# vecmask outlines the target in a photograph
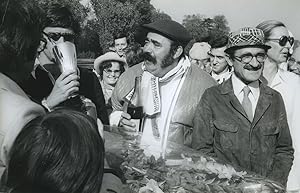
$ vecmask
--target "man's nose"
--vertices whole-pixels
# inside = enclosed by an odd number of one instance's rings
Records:
[[[254,56],[250,62],[250,65],[253,67],[258,67],[260,64],[257,60],[256,56],[255,58]]]
[[[143,47],[143,51],[145,52],[152,53],[152,52],[153,48],[152,50],[153,47],[151,43],[146,43]]]

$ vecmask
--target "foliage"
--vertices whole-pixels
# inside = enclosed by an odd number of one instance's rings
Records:
[[[94,58],[98,56],[103,54],[103,51],[100,45],[99,41],[99,37],[98,33],[94,30],[95,22],[94,20],[89,20],[91,21],[87,21],[86,25],[82,28],[82,32],[80,38],[78,39],[76,47],[77,47],[78,53],[78,57],[87,58]]]
[[[159,19],[170,19],[170,16],[162,12],[156,10],[150,2],[150,0],[90,0],[93,7],[96,17],[93,28],[98,33],[100,45],[105,53],[113,44],[114,37],[118,34],[126,34],[128,39],[130,43],[135,41],[135,37],[137,32],[139,31],[139,27],[143,24],[158,20]]]
[[[170,20],[172,19],[169,15],[165,13],[160,11],[161,10],[153,10],[152,13],[151,22],[157,21],[160,20]]]
[[[87,15],[88,10],[80,3],[80,0],[50,0],[52,1],[46,0],[33,0],[40,6],[45,9],[50,5],[48,4],[58,3],[56,4],[61,4],[65,5],[70,8],[70,9],[73,13],[75,18],[82,24],[83,24]]]
[[[230,29],[228,26],[228,23],[224,15],[218,15],[213,17],[213,18],[206,17],[203,15],[198,15],[187,15],[184,17],[183,24],[193,37],[194,41],[201,42],[208,42],[213,39],[225,34],[225,35],[229,33]]]

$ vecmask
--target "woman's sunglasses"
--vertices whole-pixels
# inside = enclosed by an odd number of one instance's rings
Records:
[[[73,42],[75,38],[75,35],[70,33],[47,33],[43,32],[43,34],[49,38],[50,38],[55,41],[58,41],[62,36],[66,42],[67,41]]]
[[[278,41],[280,46],[284,46],[288,43],[286,42],[289,42],[291,46],[292,44],[293,46],[294,40],[295,42],[294,37],[282,36],[278,39],[265,39],[268,40],[274,40]]]

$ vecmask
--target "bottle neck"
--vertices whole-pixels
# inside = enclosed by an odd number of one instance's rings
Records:
[[[141,97],[141,77],[139,76],[135,78],[135,81],[134,92],[130,102],[131,102],[132,105],[137,106],[142,106]]]

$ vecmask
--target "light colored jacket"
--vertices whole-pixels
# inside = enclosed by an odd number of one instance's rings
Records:
[[[187,73],[188,73],[180,91],[174,110],[171,120],[168,137],[168,140],[180,144],[184,144],[190,146],[191,142],[191,137],[193,129],[193,120],[196,108],[199,101],[202,95],[206,89],[212,86],[216,85],[215,80],[208,74],[195,65],[192,64]],[[123,98],[131,91],[134,86],[135,81],[135,77],[140,76],[143,72],[141,63],[130,68],[122,74],[117,83],[112,95],[112,105],[114,111],[122,111]]]
[[[12,80],[4,74],[0,73],[0,178],[2,177],[3,173],[6,168],[8,164],[9,159],[8,155],[14,141],[21,130],[29,121],[40,115],[45,113],[44,109],[39,105],[31,101],[21,88]]]
[[[300,191],[300,117],[299,119],[300,111],[300,76],[290,72],[279,69],[272,82],[269,86],[281,94],[284,101],[287,114],[287,118],[291,134],[293,141],[293,146],[295,150],[294,156],[294,160],[289,176],[287,184],[287,190],[291,191],[296,190]]]

